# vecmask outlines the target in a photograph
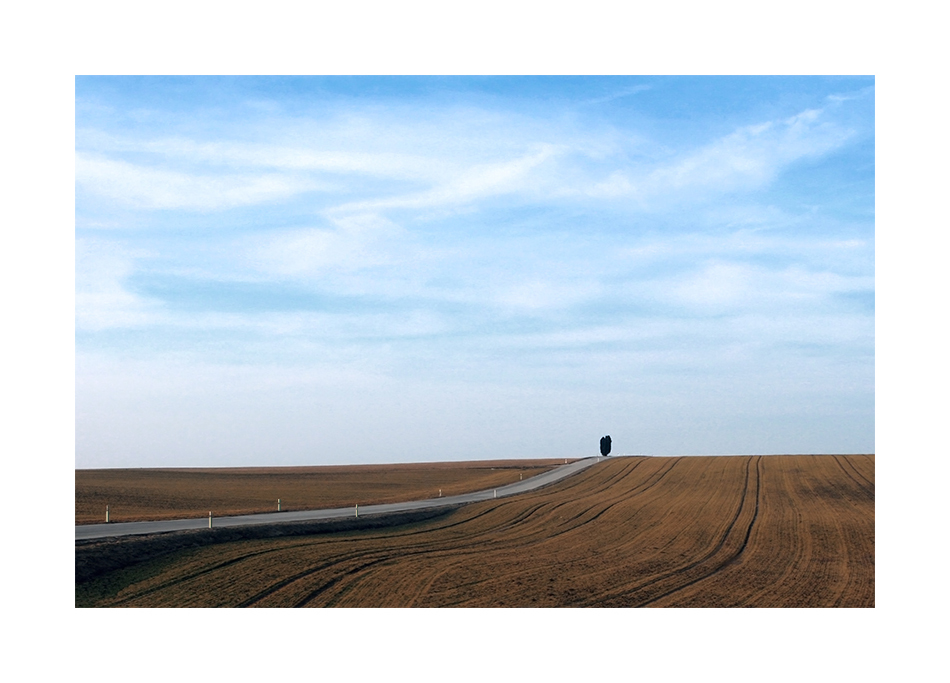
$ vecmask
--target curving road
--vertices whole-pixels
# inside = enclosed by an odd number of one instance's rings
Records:
[[[516,495],[552,484],[576,473],[604,459],[598,456],[583,459],[556,468],[522,481],[493,489],[446,497],[399,503],[369,505],[359,508],[359,516],[401,512],[476,502]],[[208,528],[208,518],[195,519],[86,525],[76,525],[75,541]],[[303,511],[280,512],[213,518],[214,528],[278,523],[346,518],[355,516],[356,511],[353,507]]]

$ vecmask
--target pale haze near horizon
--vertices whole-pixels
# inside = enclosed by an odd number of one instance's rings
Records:
[[[596,454],[600,436],[611,434],[614,453],[689,454],[874,452],[874,79],[858,78],[102,78],[76,79],[76,467],[291,465],[583,456]]]

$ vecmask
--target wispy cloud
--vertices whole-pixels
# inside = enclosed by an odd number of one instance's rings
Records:
[[[246,168],[259,170],[264,169],[288,172],[313,171],[340,174],[359,174],[384,177],[432,179],[440,170],[433,167],[433,159],[404,152],[365,152],[349,149],[322,148],[309,141],[294,147],[281,142],[199,141],[185,137],[141,138],[122,137],[95,130],[84,130],[77,133],[78,145],[82,148],[96,149],[100,154],[146,154],[163,163],[199,164],[218,169]]]
[[[115,386],[129,384],[140,361],[157,388],[165,363],[179,374],[170,396],[197,376],[237,382],[250,393],[270,376],[326,406],[350,382],[384,406],[388,393],[409,386],[436,413],[469,387],[473,412],[500,396],[588,396],[587,410],[633,415],[601,400],[646,406],[650,395],[688,403],[710,390],[700,377],[716,376],[731,383],[746,414],[757,414],[771,390],[777,406],[791,401],[778,388],[765,390],[763,376],[779,387],[782,368],[794,368],[794,395],[812,395],[827,372],[842,379],[837,389],[859,401],[873,383],[874,285],[873,98],[859,88],[821,89],[788,105],[730,112],[731,131],[713,113],[695,110],[689,137],[663,117],[659,81],[569,97],[509,100],[507,94],[416,101],[342,97],[291,107],[281,91],[233,111],[195,107],[195,119],[153,107],[142,125],[108,123],[124,104],[87,102],[77,109],[77,353],[84,359],[76,395],[95,385],[115,349],[123,349]],[[581,406],[564,397],[563,414],[580,414]],[[541,429],[524,412],[525,429]],[[701,407],[710,415],[724,403]]]
[[[643,207],[660,200],[666,202],[759,188],[772,181],[789,163],[826,154],[846,143],[853,132],[830,121],[821,109],[808,109],[788,118],[751,124],[699,148],[681,150],[669,158],[649,163],[603,152],[618,142],[610,129],[600,141],[542,120],[533,131],[523,123],[516,132],[527,135],[512,145],[497,131],[486,133],[482,114],[466,110],[463,120],[443,123],[454,137],[450,145],[428,144],[416,151],[407,142],[382,143],[383,151],[372,152],[319,146],[317,138],[295,147],[281,142],[203,142],[186,138],[128,139],[86,130],[80,138],[86,150],[77,154],[77,183],[87,191],[136,208],[216,210],[274,202],[307,192],[360,193],[361,198],[328,206],[329,213],[337,214],[431,209],[513,196],[528,202],[568,197],[635,200]],[[373,140],[387,140],[386,131],[403,131],[406,121],[362,122]],[[362,179],[387,178],[396,185],[365,185]],[[135,162],[121,157],[134,152]]]
[[[209,176],[147,167],[123,161],[77,154],[76,163],[76,182],[82,190],[136,209],[184,209],[211,211],[278,201],[300,193],[329,189],[325,185],[309,180],[274,174],[241,174]]]
[[[810,109],[782,120],[764,122],[744,127],[699,149],[682,152],[673,160],[661,162],[651,169],[616,169],[604,180],[590,184],[580,190],[590,196],[608,198],[629,197],[645,205],[657,200],[683,202],[728,193],[757,189],[773,181],[786,166],[802,159],[818,157],[843,146],[854,132],[822,119],[822,110]]]
[[[789,307],[793,309],[802,306],[813,307],[827,301],[829,296],[842,293],[873,292],[874,278],[867,275],[849,276],[831,272],[816,272],[797,267],[773,269],[739,263],[717,262],[713,261],[697,272],[660,283],[655,295],[670,303],[692,306],[702,314],[717,314],[729,309],[747,312],[760,311],[765,312],[776,307]]]
[[[331,219],[329,228],[310,227],[281,232],[266,238],[253,238],[248,241],[248,260],[264,271],[286,276],[318,276],[336,272],[347,272],[404,262],[394,252],[394,244],[406,239],[407,232],[391,221],[375,213],[344,215]]]
[[[76,326],[79,331],[97,331],[114,328],[137,328],[155,324],[160,318],[163,307],[161,301],[144,298],[130,291],[126,285],[126,280],[135,270],[135,251],[123,248],[115,243],[97,239],[81,238],[76,241]]]
[[[604,96],[590,99],[585,102],[591,105],[603,104],[627,97],[649,90],[653,87],[647,84],[641,84],[625,88],[623,88]]]
[[[445,178],[426,191],[344,204],[334,207],[330,212],[337,214],[395,209],[424,209],[465,204],[480,200],[516,194],[537,194],[538,185],[535,172],[556,156],[556,149],[546,144],[538,150],[526,155],[496,163],[473,165]]]

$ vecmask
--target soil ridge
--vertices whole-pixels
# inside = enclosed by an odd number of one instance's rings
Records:
[[[80,583],[112,571],[155,559],[180,550],[236,541],[368,530],[414,524],[439,518],[457,509],[457,505],[436,508],[349,518],[276,523],[272,524],[177,531],[152,534],[75,541],[75,582]]]

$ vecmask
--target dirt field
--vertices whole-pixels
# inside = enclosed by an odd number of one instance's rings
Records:
[[[874,607],[874,455],[653,458],[612,458],[550,488],[512,498],[468,505],[440,517],[388,529],[371,529],[275,539],[246,540],[177,550],[76,584],[76,606],[419,606],[559,606]]]
[[[281,499],[281,510],[288,511],[389,503],[437,497],[440,489],[447,496],[502,486],[543,472],[564,463],[564,459],[548,459],[344,466],[257,468],[129,469],[75,470],[75,524],[104,523],[106,506],[110,508],[110,521],[117,522],[205,517],[211,510],[218,516],[276,511],[277,499]]]

